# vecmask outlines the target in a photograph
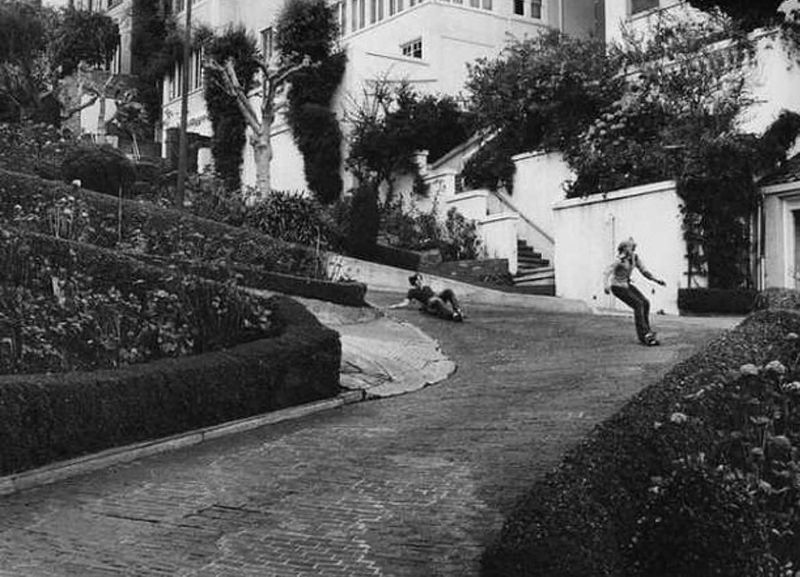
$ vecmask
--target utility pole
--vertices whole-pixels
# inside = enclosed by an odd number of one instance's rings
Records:
[[[178,172],[174,203],[178,209],[182,209],[184,205],[185,193],[185,185],[188,169],[188,133],[187,129],[188,111],[189,76],[191,52],[191,13],[193,0],[185,0],[185,33],[183,51],[183,66],[181,82],[182,87],[181,102]]]

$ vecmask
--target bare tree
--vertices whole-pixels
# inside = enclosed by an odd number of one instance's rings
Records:
[[[291,62],[274,55],[271,59],[261,56],[255,60],[261,71],[260,106],[256,107],[245,91],[236,73],[234,60],[230,58],[223,63],[211,58],[206,58],[205,67],[218,72],[225,92],[235,100],[251,132],[250,138],[256,170],[256,188],[259,200],[264,198],[271,190],[270,164],[273,156],[271,140],[271,131],[279,106],[277,100],[295,73],[312,65],[311,59],[307,56],[301,62]]]

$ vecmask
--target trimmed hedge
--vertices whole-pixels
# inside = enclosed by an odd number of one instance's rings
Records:
[[[177,359],[169,359],[129,368],[91,372],[10,376],[0,377],[0,475],[8,475],[54,462],[115,447],[157,438],[335,396],[339,390],[340,341],[337,333],[324,327],[300,304],[285,297],[273,297],[268,300],[274,322],[280,328],[277,336],[244,344],[222,351]]]
[[[692,289],[678,289],[678,307],[682,313],[748,314],[753,311],[758,292],[751,289],[725,289],[696,288]]]
[[[737,383],[742,374],[738,369],[748,362],[758,365],[781,358],[788,365],[797,358],[800,312],[783,309],[757,312],[674,368],[660,382],[645,389],[565,456],[561,464],[532,487],[505,523],[497,540],[488,547],[481,560],[483,577],[546,576],[577,577],[653,575],[642,568],[653,568],[660,555],[691,555],[682,562],[692,568],[689,573],[674,571],[669,575],[751,575],[771,562],[768,544],[771,537],[753,499],[743,490],[744,480],[710,478],[703,467],[684,460],[687,455],[710,458],[720,454],[720,419],[726,419],[726,406],[704,401],[717,399],[715,390],[729,391],[727,383]],[[643,537],[658,535],[659,516],[648,516],[648,507],[659,505],[652,495],[669,471],[673,471],[673,490],[679,490],[681,481],[691,485],[703,508],[695,512],[694,526],[685,518],[673,517],[669,522],[685,523],[662,539],[640,544]],[[700,527],[706,514],[715,517],[700,534],[705,541],[699,542],[697,534],[679,551],[675,540]],[[640,525],[647,520],[657,523],[653,527]],[[746,396],[741,402],[747,411]]]

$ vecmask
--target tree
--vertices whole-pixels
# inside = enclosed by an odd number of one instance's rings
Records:
[[[20,2],[0,2],[0,27],[3,31],[3,37],[0,41],[0,93],[11,106],[18,119],[26,117],[58,123],[63,116],[56,111],[43,117],[49,103],[55,102],[58,109],[56,97],[59,89],[59,81],[66,76],[81,70],[81,66],[95,68],[106,65],[113,56],[119,41],[118,25],[106,15],[68,8],[61,11],[34,6]],[[72,110],[67,116],[76,113]]]
[[[296,72],[311,65],[311,59],[307,56],[301,60],[296,60],[293,55],[285,55],[276,53],[270,58],[264,54],[260,54],[255,58],[249,60],[261,71],[260,86],[260,102],[258,109],[250,100],[245,87],[250,81],[251,76],[240,78],[236,61],[233,57],[221,58],[208,54],[205,65],[230,99],[234,100],[251,133],[250,138],[256,169],[256,191],[259,198],[263,198],[271,189],[270,165],[272,158],[271,129],[276,117],[276,98]],[[251,37],[249,41],[255,49],[255,39]],[[243,63],[239,62],[240,70]]]
[[[211,149],[214,159],[216,173],[223,180],[226,191],[238,191],[241,187],[241,167],[244,148],[247,142],[246,137],[247,122],[236,99],[231,97],[222,73],[207,67],[204,83],[204,96],[212,128]],[[242,89],[245,94],[250,94],[258,68],[256,62],[258,55],[254,38],[242,27],[230,27],[218,36],[208,29],[198,29],[197,34],[197,43],[202,46],[207,61],[223,63],[233,61],[237,79],[242,83]]]
[[[756,28],[773,26],[782,23],[785,15],[778,10],[786,0],[689,0],[690,5],[706,13],[721,13],[731,17],[744,31],[750,31]]]
[[[316,65],[299,71],[293,76],[287,96],[288,108],[286,116],[296,144],[304,159],[304,172],[308,186],[320,202],[332,202],[339,198],[343,187],[341,175],[341,144],[343,136],[336,114],[332,109],[333,99],[345,72],[347,57],[343,50],[337,50],[338,25],[333,6],[324,0],[289,0],[285,5],[277,21],[276,32],[276,47],[282,54],[294,54],[296,58],[307,57]]]
[[[592,40],[575,39],[554,31],[535,37],[511,41],[498,58],[490,59],[484,58],[469,66],[469,77],[466,87],[469,93],[469,108],[475,116],[475,129],[489,133],[501,133],[502,137],[489,143],[482,162],[483,171],[471,171],[468,163],[465,177],[473,176],[489,180],[488,184],[493,187],[498,180],[507,178],[507,154],[540,149],[560,149],[577,135],[603,109],[618,98],[622,91],[623,79],[619,74],[619,62],[607,56],[605,44]]]
[[[385,77],[372,83],[371,93],[365,93],[362,100],[350,109],[348,119],[351,125],[351,140],[348,164],[360,179],[376,180],[376,184],[386,183],[388,187],[387,196],[390,201],[393,194],[393,176],[398,173],[416,171],[412,156],[415,151],[428,149],[430,161],[435,161],[469,137],[469,115],[461,110],[457,102],[451,96],[419,95],[407,82],[394,86]]]
[[[0,93],[4,104],[3,117],[18,120],[41,106],[42,89],[47,85],[49,71],[44,67],[49,24],[55,12],[33,6],[26,3],[2,1],[0,5],[0,30],[4,31],[0,37]]]
[[[119,44],[119,29],[117,23],[107,15],[97,12],[68,8],[62,13],[56,33],[49,43],[48,50],[51,59],[59,68],[59,76],[64,77],[76,72],[81,64],[92,68],[105,67],[112,59]]]

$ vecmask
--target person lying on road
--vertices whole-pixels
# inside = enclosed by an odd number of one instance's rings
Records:
[[[446,289],[436,294],[430,286],[423,284],[422,274],[416,273],[408,278],[411,286],[404,301],[389,306],[390,309],[403,308],[411,305],[416,301],[421,305],[419,310],[443,319],[463,322],[463,315],[457,299],[452,289]]]

